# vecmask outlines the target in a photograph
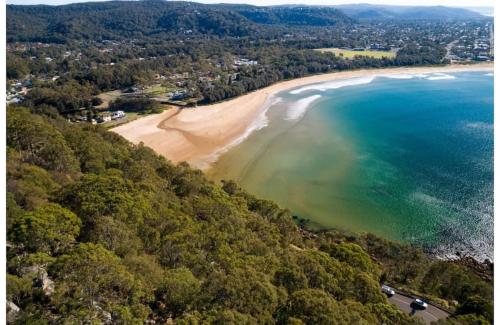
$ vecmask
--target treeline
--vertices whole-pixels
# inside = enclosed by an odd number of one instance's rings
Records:
[[[264,67],[258,66],[242,69],[234,80],[223,80],[215,85],[211,84],[207,86],[200,85],[203,98],[199,103],[203,104],[212,103],[237,96],[272,84],[279,81],[293,79],[315,74],[344,71],[348,70],[421,65],[436,65],[448,63],[444,58],[446,50],[440,46],[428,45],[419,47],[410,45],[401,49],[394,58],[385,58],[379,59],[363,56],[359,56],[352,60],[345,59],[331,54],[308,50],[286,49],[278,49],[274,47],[272,51],[262,50],[257,53],[253,53],[256,60],[263,63]]]
[[[141,60],[123,59],[116,65],[98,63],[106,60],[94,51],[86,52],[85,58],[75,62],[65,59],[48,64],[39,60],[34,62],[28,58],[26,54],[22,57],[11,55],[7,56],[7,70],[10,77],[25,75],[27,70],[34,74],[44,69],[63,76],[55,82],[37,82],[27,98],[26,105],[45,103],[54,106],[63,114],[82,107],[88,108],[93,96],[103,91],[128,88],[134,85],[154,82],[154,76],[158,74],[169,76],[176,73],[188,72],[191,77],[185,82],[191,93],[200,94],[199,104],[212,103],[237,96],[272,84],[279,81],[302,77],[314,74],[365,68],[374,68],[416,65],[431,65],[447,63],[443,60],[446,51],[443,47],[432,44],[421,46],[409,45],[401,49],[395,58],[386,58],[378,59],[360,56],[350,60],[328,53],[322,53],[307,49],[299,49],[273,45],[249,45],[245,42],[217,41],[220,47],[214,47],[210,41],[200,39],[198,43],[194,40],[181,47],[165,45],[147,47],[147,54],[155,59]],[[238,55],[258,61],[257,65],[234,68],[229,55],[234,45],[239,43],[242,47],[238,51]],[[221,75],[217,81],[199,81],[197,75]],[[213,57],[220,57],[219,68],[214,68]],[[142,54],[132,54],[135,50],[131,47],[129,55],[136,57]],[[171,52],[179,53],[175,55],[164,55]],[[120,60],[118,53],[115,60]]]
[[[25,107],[8,107],[7,112],[7,291],[9,322],[17,324],[76,324],[81,323],[142,324],[146,322],[185,324],[257,324],[266,323],[289,324],[420,324],[417,320],[390,305],[380,289],[380,282],[385,281],[433,296],[458,303],[457,314],[441,324],[487,324],[492,322],[492,285],[462,266],[429,258],[418,249],[382,240],[372,236],[353,236],[331,231],[315,235],[300,230],[293,222],[289,211],[279,208],[275,203],[255,198],[229,180],[220,186],[207,180],[200,171],[191,169],[186,163],[175,166],[143,145],[133,145],[114,133],[92,125],[71,125],[57,115],[35,114]]]
[[[431,65],[441,63],[439,62],[446,63],[442,59],[437,62],[438,58],[444,58],[446,54],[446,49],[441,46],[437,46],[430,42],[425,42],[421,45],[410,43],[398,51],[397,55],[395,59],[395,63],[399,65]]]
[[[63,80],[56,84],[49,86],[35,86],[28,94],[26,99],[31,107],[39,107],[43,105],[54,108],[61,113],[69,113],[84,109],[90,109],[96,102],[95,95],[99,93],[98,89],[94,86],[88,83],[81,84],[74,80]]]
[[[146,114],[153,113],[159,113],[163,111],[161,104],[156,101],[146,98],[118,98],[109,105],[110,110],[121,110],[125,112],[137,112]]]
[[[65,43],[68,39],[77,40],[98,40],[144,38],[159,39],[167,35],[195,35],[206,34],[221,37],[229,36],[236,37],[248,36],[255,33],[266,34],[275,33],[274,25],[295,26],[333,26],[339,24],[350,24],[355,22],[337,9],[314,7],[268,7],[217,5],[208,5],[192,2],[170,1],[148,1],[111,1],[103,3],[94,3],[74,4],[63,6],[25,6],[7,5],[7,27],[8,41],[60,43]]]

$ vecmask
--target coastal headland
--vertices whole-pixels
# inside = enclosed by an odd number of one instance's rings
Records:
[[[207,169],[217,158],[219,154],[242,141],[252,132],[262,126],[258,122],[272,103],[272,95],[279,92],[310,84],[354,78],[393,75],[401,75],[472,71],[493,71],[493,63],[484,63],[471,65],[452,65],[432,67],[413,67],[355,70],[316,75],[280,82],[230,100],[210,105],[182,109],[174,108],[167,110],[160,114],[147,116],[111,129],[135,144],[142,142],[170,160],[175,163],[185,161],[198,168]]]

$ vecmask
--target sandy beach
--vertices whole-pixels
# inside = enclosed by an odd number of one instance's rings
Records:
[[[391,75],[421,74],[472,71],[493,71],[493,63],[471,65],[451,65],[440,67],[395,68],[361,70],[338,72],[312,76],[280,82],[233,99],[215,104],[193,108],[180,109],[176,108],[169,109],[160,114],[147,116],[111,129],[135,144],[142,142],[175,163],[185,161],[198,168],[205,169],[216,160],[219,154],[241,141],[252,132],[256,126],[255,121],[264,115],[272,94],[310,84],[360,77]]]

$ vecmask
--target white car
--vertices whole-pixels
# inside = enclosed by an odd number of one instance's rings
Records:
[[[422,300],[417,298],[412,302],[412,305],[418,308],[422,309],[426,309],[428,306],[428,304]]]
[[[394,289],[393,289],[390,287],[386,285],[382,285],[382,292],[386,294],[386,295],[390,297],[394,295],[395,293]]]

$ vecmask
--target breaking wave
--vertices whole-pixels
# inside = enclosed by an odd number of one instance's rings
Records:
[[[285,120],[295,120],[299,119],[304,116],[307,110],[307,109],[313,102],[322,97],[321,95],[313,95],[299,100],[294,103],[287,109],[286,113]]]
[[[390,79],[412,79],[416,76],[412,74],[395,74],[394,75],[390,75],[380,76]]]
[[[269,120],[267,116],[267,112],[269,108],[276,104],[280,103],[283,99],[280,97],[276,97],[272,94],[267,100],[265,104],[262,108],[260,112],[257,116],[243,133],[239,137],[235,139],[230,143],[225,146],[220,148],[211,154],[207,156],[201,157],[198,161],[192,162],[192,165],[203,170],[203,169],[207,169],[210,165],[218,160],[220,156],[232,148],[243,142],[246,139],[254,132],[262,129],[268,126]]]
[[[436,73],[426,78],[428,80],[445,80],[456,79],[456,77],[452,75],[441,73]]]
[[[336,89],[344,87],[359,85],[371,83],[377,76],[371,76],[369,77],[364,77],[356,78],[326,82],[309,85],[288,92],[293,95],[303,93],[303,92],[312,90],[325,91],[331,89]]]
[[[467,123],[466,126],[467,128],[485,130],[492,130],[493,128],[493,124],[489,123],[481,122],[469,122],[471,123]]]

